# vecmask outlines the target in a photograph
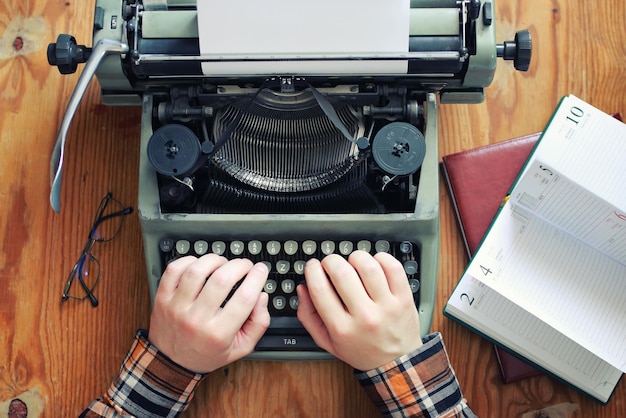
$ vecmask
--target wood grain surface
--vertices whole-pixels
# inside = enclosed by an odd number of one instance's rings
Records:
[[[94,252],[101,262],[102,278],[96,290],[101,305],[94,309],[88,302],[60,301],[64,282],[83,246],[98,203],[108,191],[125,204],[136,207],[140,108],[107,108],[100,103],[97,82],[92,83],[77,112],[68,139],[62,195],[62,212],[56,215],[48,205],[50,153],[66,104],[79,76],[62,76],[46,62],[46,47],[60,33],[71,33],[82,43],[90,45],[94,2],[83,0],[4,0],[0,6],[0,165],[2,184],[0,193],[0,416],[8,416],[9,405],[26,405],[29,417],[73,417],[107,388],[129,346],[136,329],[148,327],[150,304],[137,215],[127,217],[119,238],[95,247]],[[440,105],[440,154],[443,155],[542,130],[560,97],[571,92],[607,112],[626,111],[626,4],[622,1],[498,0],[496,10],[498,42],[512,39],[517,29],[530,28],[534,40],[533,60],[528,73],[515,72],[510,63],[499,61],[495,77],[481,105]],[[438,299],[433,329],[441,331],[466,398],[480,417],[508,417],[561,416],[547,410],[542,416],[534,411],[553,406],[570,408],[563,416],[604,418],[624,416],[626,409],[626,386],[622,381],[609,405],[601,406],[545,375],[503,386],[491,344],[443,317],[441,311],[467,261],[446,190],[440,182],[441,248]],[[186,417],[377,417],[377,413],[353,378],[351,369],[338,361],[289,363],[240,361],[210,375],[199,389]]]

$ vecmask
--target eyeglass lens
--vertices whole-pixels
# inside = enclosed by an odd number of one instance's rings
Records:
[[[93,305],[97,307],[98,301],[93,297],[92,293],[98,281],[100,273],[100,267],[96,258],[91,253],[83,253],[77,262],[68,279],[68,287],[64,293],[64,298],[83,299],[88,296],[89,296]]]

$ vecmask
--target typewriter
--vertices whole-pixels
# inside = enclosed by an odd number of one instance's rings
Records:
[[[81,63],[86,63],[60,127],[51,162],[51,206],[59,212],[62,163],[67,131],[82,97],[94,74],[100,85],[103,104],[142,106],[138,206],[150,291],[153,300],[166,264],[179,256],[213,253],[265,262],[271,269],[265,290],[270,296],[271,326],[249,358],[283,360],[325,359],[331,356],[317,347],[296,318],[298,302],[294,288],[303,280],[303,264],[310,258],[336,253],[347,257],[353,250],[388,251],[403,263],[419,314],[422,334],[429,332],[435,304],[439,247],[438,140],[438,103],[480,103],[494,75],[497,57],[513,61],[518,70],[527,71],[531,56],[531,40],[528,31],[519,31],[513,41],[495,44],[494,0],[369,0],[359,3],[359,16],[331,16],[297,41],[298,27],[309,25],[317,7],[332,15],[338,3],[312,5],[305,14],[292,2],[266,13],[279,37],[274,41],[263,41],[264,27],[250,27],[232,13],[218,13],[193,0],[96,0],[92,49],[78,44],[73,36],[61,35],[48,48],[48,61],[63,73],[73,73]],[[337,51],[338,35],[325,42],[330,50],[296,50],[282,44],[288,38],[304,48],[337,25],[358,19],[358,26],[347,28],[341,40],[355,45],[354,52]],[[394,50],[369,50],[358,42],[377,42],[391,30],[396,30]],[[245,40],[244,49],[218,50],[230,35]],[[220,36],[206,34],[207,27],[219,24],[234,28]],[[266,0],[267,4],[280,5],[282,0]],[[241,17],[253,12],[239,9]],[[261,2],[247,1],[250,8]]]

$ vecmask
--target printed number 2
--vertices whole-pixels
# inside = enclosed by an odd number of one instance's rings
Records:
[[[486,276],[491,273],[493,272],[488,268],[481,265],[480,266],[480,267],[484,275]]]
[[[475,299],[474,297],[470,297],[467,293],[463,293],[460,295],[460,299],[463,300],[464,300],[464,296],[471,307]]]

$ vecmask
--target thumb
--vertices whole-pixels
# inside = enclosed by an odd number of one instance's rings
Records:
[[[331,339],[326,326],[316,309],[309,294],[308,290],[305,285],[300,285],[296,288],[299,300],[297,315],[298,318],[318,346],[333,354]]]
[[[249,354],[254,348],[269,326],[270,322],[270,315],[267,306],[269,297],[267,293],[261,292],[253,309],[249,317],[244,323],[239,332],[240,341],[237,348],[244,352],[243,356]]]

